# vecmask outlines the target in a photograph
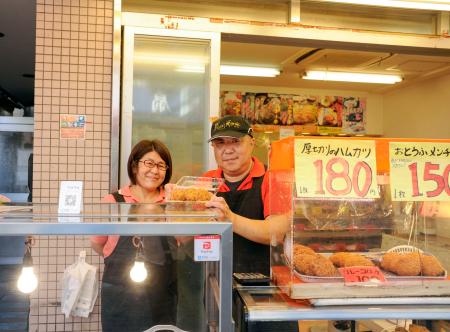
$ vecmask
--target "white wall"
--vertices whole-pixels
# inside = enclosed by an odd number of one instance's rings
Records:
[[[232,85],[228,84],[221,84],[220,90],[232,91],[273,93],[286,94],[297,94],[301,95],[303,94],[320,95],[324,96],[328,95],[333,96],[342,96],[367,97],[366,123],[366,134],[383,134],[383,97],[379,94],[373,94],[359,91],[345,90],[315,89],[303,89],[283,87],[259,86]]]
[[[440,77],[427,80],[389,93],[383,96],[383,129],[385,137],[437,138],[450,138],[450,75]]]

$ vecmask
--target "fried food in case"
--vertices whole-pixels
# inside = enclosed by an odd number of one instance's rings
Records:
[[[381,266],[384,270],[395,273],[400,276],[417,276],[421,275],[426,276],[440,276],[444,274],[445,270],[437,259],[437,258],[431,255],[424,254],[417,252],[397,253],[399,252],[389,252],[384,254],[381,261]]]
[[[371,260],[367,258],[360,254],[355,253],[343,252],[338,252],[329,257],[330,260],[335,266],[340,267],[366,266],[374,266],[374,265]]]

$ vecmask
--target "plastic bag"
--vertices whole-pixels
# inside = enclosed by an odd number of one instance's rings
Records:
[[[86,251],[81,251],[77,262],[69,266],[64,272],[62,296],[61,301],[61,309],[67,318],[71,315],[75,317],[87,317],[92,310],[96,300],[98,293],[97,267],[87,264],[85,261]]]

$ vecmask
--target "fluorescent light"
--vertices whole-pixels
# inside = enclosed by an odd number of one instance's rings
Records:
[[[178,66],[175,70],[176,72],[195,73],[205,73],[205,66],[203,65],[180,65],[182,66]]]
[[[346,72],[320,71],[307,71],[305,75],[301,78],[312,80],[342,81],[353,82],[372,83],[389,84],[393,84],[402,81],[401,77],[397,75],[373,74],[356,73]]]
[[[270,77],[274,77],[280,74],[279,70],[275,68],[259,67],[236,66],[224,65],[220,65],[220,74],[223,75],[249,76]]]
[[[401,8],[408,9],[434,10],[441,11],[450,11],[450,2],[441,0],[408,1],[404,0],[355,0],[325,0],[326,2],[343,3],[353,4],[360,5],[365,5],[387,7]]]

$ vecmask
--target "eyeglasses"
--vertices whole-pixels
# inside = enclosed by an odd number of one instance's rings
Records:
[[[239,148],[244,139],[240,138],[228,138],[230,139],[217,138],[211,142],[212,146],[220,150],[226,147],[233,148]]]
[[[138,161],[144,164],[147,168],[152,169],[155,167],[156,167],[161,171],[165,171],[170,167],[163,163],[157,163],[150,159],[148,159],[149,160]]]

